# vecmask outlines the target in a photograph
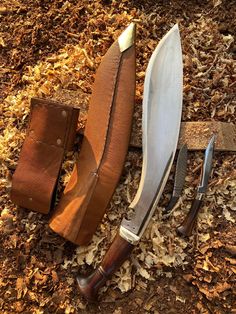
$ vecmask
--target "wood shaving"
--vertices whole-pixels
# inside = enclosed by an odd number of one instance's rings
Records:
[[[76,247],[52,232],[48,227],[48,217],[16,207],[9,199],[11,180],[25,136],[28,119],[30,98],[35,97],[49,98],[80,107],[81,115],[78,124],[79,134],[83,133],[94,75],[103,55],[125,27],[132,21],[137,22],[137,76],[136,100],[132,136],[141,142],[141,121],[143,86],[147,63],[159,40],[175,23],[179,23],[182,41],[184,72],[184,94],[183,121],[218,121],[236,123],[235,84],[236,65],[234,61],[235,45],[235,17],[234,2],[214,0],[199,4],[185,1],[112,1],[108,0],[90,1],[86,0],[78,1],[13,1],[3,0],[0,6],[0,53],[1,57],[0,72],[1,99],[0,112],[2,118],[0,122],[0,212],[0,263],[1,267],[0,286],[0,313],[98,313],[98,306],[85,303],[78,293],[74,278],[77,273],[85,274],[99,265],[117,231],[118,226],[137,190],[141,172],[142,157],[139,149],[129,149],[122,177],[111,202],[108,211],[88,247]],[[189,152],[187,180],[183,194],[172,215],[167,219],[163,219],[162,210],[168,203],[173,187],[174,166],[158,207],[141,241],[132,254],[131,261],[126,262],[104,288],[107,299],[100,298],[99,312],[104,313],[114,313],[114,311],[143,313],[135,299],[141,300],[146,307],[146,312],[163,314],[188,312],[216,313],[232,313],[235,294],[236,271],[231,256],[224,247],[228,245],[235,246],[236,192],[236,154],[215,152],[212,177],[198,220],[198,226],[189,240],[180,238],[176,233],[176,228],[188,213],[199,179],[199,169],[203,159],[203,152]],[[63,164],[59,185],[58,200],[69,178],[77,156],[80,139],[78,135],[74,153],[67,155]],[[182,277],[189,273],[188,284]],[[177,290],[170,290],[170,285],[174,285]]]

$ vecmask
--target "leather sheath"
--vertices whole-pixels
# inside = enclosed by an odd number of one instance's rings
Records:
[[[58,178],[65,151],[72,149],[74,143],[79,113],[79,109],[63,105],[57,102],[42,99],[32,98],[31,100],[30,115],[27,133],[20,155],[17,167],[12,180],[11,198],[14,203],[20,206],[42,213],[47,214],[52,207],[54,203]]]
[[[50,222],[50,227],[56,232],[65,238],[76,244],[84,245],[88,243],[91,239],[103,217],[107,207],[118,183],[122,172],[128,148],[131,130],[132,119],[134,106],[135,88],[135,47],[134,40],[128,48],[123,51],[118,41],[115,41],[103,58],[96,74],[91,96],[84,136],[78,161],[74,167],[73,172]]]

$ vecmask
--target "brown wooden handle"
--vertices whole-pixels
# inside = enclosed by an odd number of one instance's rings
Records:
[[[180,235],[185,236],[190,236],[192,232],[197,216],[201,205],[202,204],[202,200],[196,199],[194,199],[192,206],[190,210],[182,224],[177,228],[177,231]]]
[[[164,210],[164,214],[168,214],[174,207],[178,201],[179,199],[179,197],[177,196],[172,196],[169,203],[165,209]]]
[[[129,256],[135,246],[123,239],[118,232],[115,238],[105,256],[100,266],[91,274],[87,277],[77,276],[77,281],[80,293],[89,301],[96,301],[99,288],[101,288],[109,277],[118,269]]]

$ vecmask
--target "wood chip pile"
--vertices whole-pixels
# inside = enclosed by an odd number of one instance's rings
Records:
[[[73,153],[68,153],[64,162],[59,189],[58,198],[68,180],[78,153],[79,145],[84,126],[95,73],[103,55],[126,26],[132,21],[137,22],[137,84],[133,131],[136,137],[141,138],[141,117],[144,76],[149,58],[161,37],[178,21],[181,33],[184,68],[184,98],[183,121],[219,121],[236,123],[235,81],[236,75],[235,50],[235,2],[218,0],[202,2],[194,1],[148,1],[108,0],[92,1],[88,0],[18,1],[3,0],[0,5],[0,116],[0,309],[0,313],[108,313],[161,313],[236,313],[235,299],[236,295],[236,153],[214,153],[213,172],[194,234],[187,241],[176,234],[176,228],[182,221],[190,207],[199,179],[203,153],[199,151],[189,153],[187,178],[183,194],[175,209],[168,219],[163,219],[162,210],[167,204],[172,192],[175,166],[174,165],[166,189],[147,230],[131,257],[104,287],[100,305],[88,305],[77,293],[75,276],[78,272],[86,273],[100,263],[138,187],[141,172],[142,156],[140,149],[130,148],[122,176],[106,215],[89,245],[85,247],[77,247],[53,233],[47,226],[49,217],[16,207],[9,199],[11,180],[25,135],[28,120],[30,97],[50,98],[81,107],[82,112],[78,126],[78,139]]]

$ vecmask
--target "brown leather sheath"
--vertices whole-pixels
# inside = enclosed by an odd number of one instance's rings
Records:
[[[79,109],[71,107],[65,106],[57,102],[47,100],[32,98],[31,103],[30,118],[26,137],[21,151],[20,156],[16,170],[13,176],[11,194],[12,201],[18,205],[44,214],[48,213],[53,205],[58,178],[65,151],[72,149],[74,143],[79,113]]]
[[[103,58],[96,75],[89,107],[86,127],[83,141],[77,164],[75,166],[69,182],[50,222],[50,227],[56,232],[67,239],[77,244],[83,245],[89,242],[103,216],[120,178],[128,148],[133,114],[135,91],[135,47],[134,43],[135,33],[135,27],[132,23],[111,47]]]

